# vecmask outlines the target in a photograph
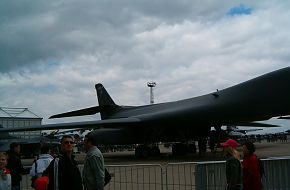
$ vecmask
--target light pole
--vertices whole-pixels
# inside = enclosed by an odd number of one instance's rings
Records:
[[[150,104],[154,104],[154,98],[153,91],[153,87],[157,86],[156,85],[156,82],[152,81],[148,82],[147,81],[147,85],[150,89]]]

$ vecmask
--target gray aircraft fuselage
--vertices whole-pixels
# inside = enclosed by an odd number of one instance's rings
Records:
[[[96,138],[103,143],[110,141],[110,145],[122,141],[129,144],[135,142],[143,143],[149,141],[165,141],[169,142],[176,141],[184,141],[202,136],[206,136],[212,126],[233,125],[237,125],[241,123],[264,120],[277,116],[290,114],[290,85],[288,85],[290,81],[290,68],[285,69],[270,73],[234,86],[229,88],[198,97],[172,102],[150,105],[135,107],[123,107],[118,109],[106,119],[135,118],[143,122],[139,123],[125,124],[126,125],[134,125],[130,127],[120,124],[119,129],[107,129],[95,130]],[[121,140],[118,136],[123,132]]]
[[[67,123],[52,124],[30,127],[24,127],[21,129],[10,129],[5,131],[43,130],[54,129],[95,129],[93,132],[99,144],[131,144],[161,142],[183,142],[201,137],[207,136],[211,127],[219,127],[223,125],[238,125],[241,123],[250,123],[256,121],[266,120],[272,117],[281,116],[290,114],[290,66],[261,76],[228,88],[205,95],[173,102],[141,106],[119,106],[115,104],[105,89],[102,84],[96,84],[96,89],[98,96],[99,106],[84,109],[56,115],[53,117],[69,117],[83,115],[94,114],[100,112],[102,120]],[[0,128],[0,132],[5,130]]]

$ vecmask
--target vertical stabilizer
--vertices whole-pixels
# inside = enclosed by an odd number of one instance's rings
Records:
[[[98,101],[100,108],[101,112],[100,110],[101,117],[102,119],[106,119],[115,112],[118,106],[115,103],[102,84],[99,83],[95,85],[96,90],[98,99]]]

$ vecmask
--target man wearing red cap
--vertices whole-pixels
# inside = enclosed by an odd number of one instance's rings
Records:
[[[223,148],[224,155],[226,158],[226,172],[227,186],[227,190],[241,190],[242,186],[242,169],[240,161],[240,155],[238,151],[236,149],[239,144],[235,140],[231,139],[229,139],[225,142],[220,144]]]

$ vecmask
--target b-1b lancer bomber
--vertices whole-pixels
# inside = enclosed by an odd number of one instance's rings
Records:
[[[95,85],[99,105],[92,107],[51,116],[51,118],[71,117],[75,116],[90,115],[100,113],[102,120],[41,125],[37,126],[27,126],[19,128],[10,128],[0,129],[3,132],[60,129],[95,129],[92,131],[99,144],[105,144],[103,145],[140,144],[144,145],[136,148],[135,153],[143,153],[148,151],[148,146],[158,142],[185,142],[202,137],[208,136],[211,127],[219,128],[222,126],[255,126],[255,121],[267,120],[273,117],[290,115],[290,66],[258,77],[228,88],[197,97],[171,102],[138,106],[121,106],[116,104],[101,83]]]

